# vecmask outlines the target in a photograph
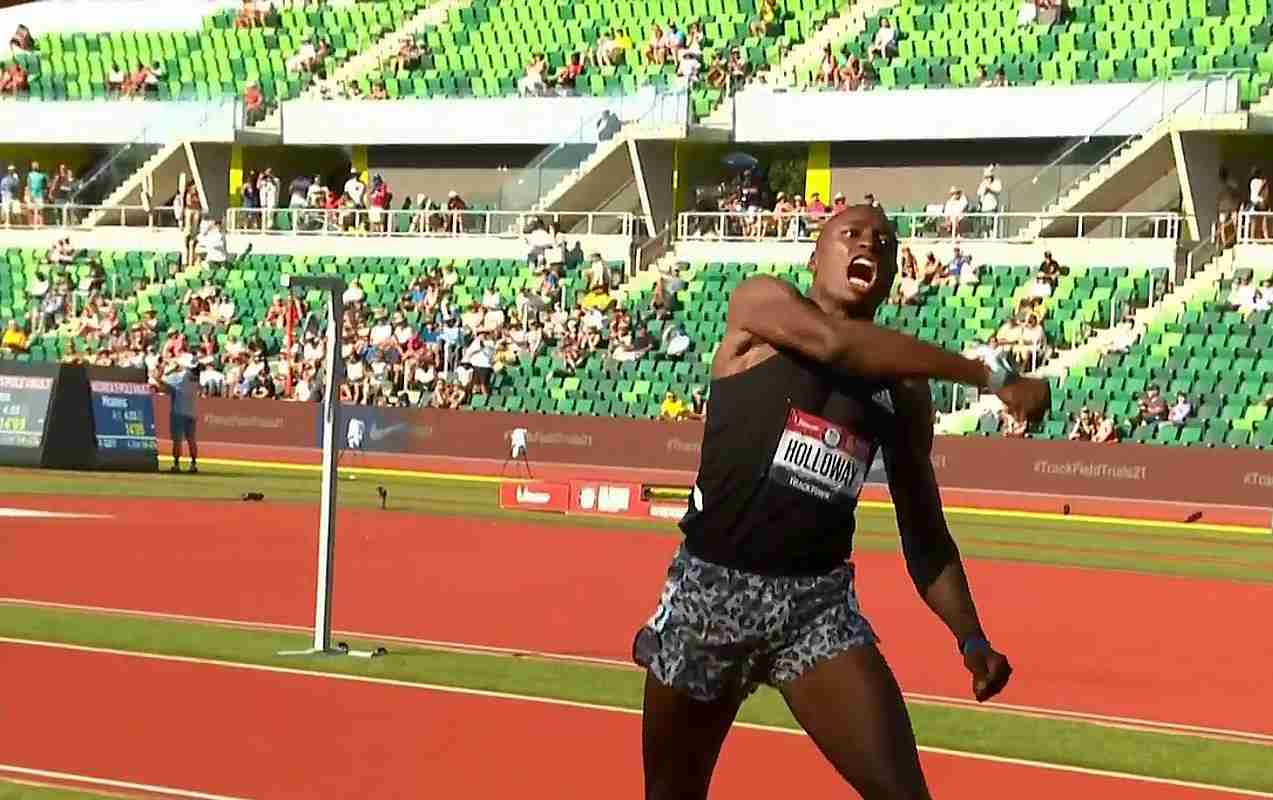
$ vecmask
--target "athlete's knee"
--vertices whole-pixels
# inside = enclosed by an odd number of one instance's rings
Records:
[[[691,774],[677,770],[665,770],[662,774],[646,775],[645,800],[707,800],[710,776]]]
[[[932,800],[923,779],[922,775],[895,773],[874,775],[854,787],[862,796],[864,800]]]

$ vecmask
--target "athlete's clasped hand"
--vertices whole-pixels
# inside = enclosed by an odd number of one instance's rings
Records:
[[[1005,687],[1012,673],[1012,668],[1006,657],[991,647],[971,651],[964,656],[965,666],[972,675],[972,687],[974,696],[978,702],[984,702],[994,697]]]
[[[1051,403],[1050,384],[1046,379],[1029,378],[1020,376],[1011,380],[996,392],[997,397],[1003,402],[1008,412],[1015,418],[1032,424],[1038,422],[1048,411]]]

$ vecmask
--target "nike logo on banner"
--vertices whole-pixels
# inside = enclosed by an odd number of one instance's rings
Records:
[[[377,427],[373,421],[369,434],[371,441],[379,441],[407,427],[406,423],[400,423],[386,427]]]

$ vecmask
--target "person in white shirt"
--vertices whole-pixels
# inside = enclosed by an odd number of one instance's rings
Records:
[[[272,168],[267,168],[258,179],[258,191],[260,203],[263,210],[263,218],[264,226],[268,229],[274,227],[274,212],[278,205],[280,186],[279,179],[273,175]]]
[[[1240,311],[1253,305],[1256,298],[1255,289],[1247,278],[1239,276],[1234,279],[1228,299],[1228,305],[1234,309]]]
[[[543,255],[554,243],[554,237],[540,221],[536,220],[531,224],[531,229],[526,236],[526,240],[528,247],[528,254],[527,259],[532,268],[538,266]]]
[[[692,83],[698,79],[701,68],[701,63],[694,52],[687,50],[681,50],[677,72],[678,76]]]
[[[223,228],[219,221],[212,221],[205,231],[198,238],[198,248],[203,251],[206,262],[214,268],[224,267],[228,261],[227,242]]]
[[[983,177],[977,189],[977,208],[980,213],[989,214],[997,214],[1000,209],[1000,196],[1003,190],[1002,181],[996,176],[996,165],[989,165],[983,171]],[[992,233],[995,228],[995,220],[986,220],[987,227]]]
[[[350,282],[342,296],[342,302],[347,306],[362,302],[366,297],[357,280],[355,280]]]
[[[588,270],[588,288],[591,289],[597,286],[606,287],[606,263],[598,253],[592,253],[591,260]]]
[[[1249,184],[1249,208],[1256,215],[1251,218],[1251,224],[1249,228],[1249,235],[1255,238],[1268,239],[1268,217],[1264,215],[1269,211],[1269,184],[1262,171],[1258,167],[1251,170]]]
[[[949,196],[943,207],[943,213],[952,237],[957,236],[962,218],[969,206],[969,200],[958,186],[951,186]]]
[[[892,58],[897,53],[896,38],[896,30],[890,25],[890,21],[886,18],[881,20],[881,26],[877,31],[872,44],[868,51],[870,58],[887,59]]]
[[[365,185],[360,178],[359,172],[356,169],[351,171],[351,175],[344,185],[344,193],[352,202],[354,208],[363,208],[366,189]]]
[[[389,321],[387,313],[385,309],[381,308],[376,311],[375,323],[372,327],[370,333],[370,342],[373,347],[381,348],[393,340],[393,328]]]

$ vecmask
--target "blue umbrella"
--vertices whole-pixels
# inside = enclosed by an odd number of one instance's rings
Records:
[[[728,167],[740,171],[757,168],[760,162],[754,157],[749,154],[742,152],[734,152],[727,155],[722,158],[722,163]]]

